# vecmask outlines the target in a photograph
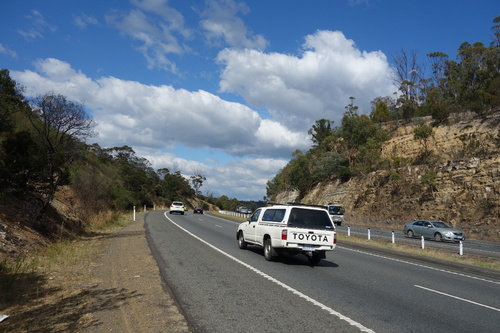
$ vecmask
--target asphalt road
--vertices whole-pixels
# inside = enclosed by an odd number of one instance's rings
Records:
[[[423,264],[412,259],[402,259],[350,248],[340,243],[318,266],[311,267],[304,256],[284,256],[273,263],[264,260],[262,249],[255,247],[239,250],[235,236],[237,223],[207,215],[193,215],[191,211],[184,215],[171,215],[163,211],[153,211],[146,215],[146,230],[152,251],[158,263],[161,274],[172,290],[189,323],[196,332],[435,332],[498,332],[500,320],[500,278],[469,273],[469,272]]]

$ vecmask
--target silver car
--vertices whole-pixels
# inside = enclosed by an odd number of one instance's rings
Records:
[[[453,228],[449,225],[445,223],[440,221],[424,220],[420,220],[408,223],[404,226],[404,233],[407,237],[411,238],[416,237],[432,238],[438,241],[454,241],[456,242],[465,240],[465,236],[463,232],[459,230]]]

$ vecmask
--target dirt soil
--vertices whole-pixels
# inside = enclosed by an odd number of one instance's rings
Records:
[[[111,332],[190,332],[187,322],[180,312],[168,287],[163,283],[156,262],[153,258],[146,240],[144,225],[144,214],[139,214],[135,222],[131,223],[109,240],[105,250],[96,262],[95,276],[98,280],[97,286],[94,288],[97,306],[93,312],[88,314],[91,319],[84,332]]]
[[[147,243],[144,226],[144,213],[137,215],[136,221],[132,222],[116,233],[109,236],[83,240],[92,243],[93,255],[85,267],[74,267],[70,264],[59,268],[61,275],[52,266],[50,276],[44,281],[39,281],[33,289],[25,291],[27,296],[24,302],[17,300],[15,305],[4,307],[0,298],[0,315],[10,316],[0,323],[0,332],[159,332],[183,333],[192,331],[178,307],[172,294],[167,285],[163,282],[158,268]],[[68,271],[73,271],[70,277]]]

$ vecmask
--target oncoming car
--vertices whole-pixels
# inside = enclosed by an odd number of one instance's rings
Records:
[[[194,212],[192,213],[197,214],[204,214],[203,208],[200,206],[198,206],[194,208]]]
[[[173,201],[170,207],[170,211],[169,213],[171,214],[175,212],[184,215],[185,207],[183,203],[179,201]]]
[[[404,233],[407,237],[411,238],[416,237],[421,237],[434,239],[437,241],[454,241],[456,242],[465,240],[465,236],[463,232],[459,230],[453,228],[449,225],[445,223],[440,221],[426,220],[418,220],[410,223],[407,223],[404,227]]]

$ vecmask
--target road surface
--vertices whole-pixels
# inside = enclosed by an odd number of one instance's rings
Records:
[[[441,267],[417,260],[355,249],[341,243],[318,266],[310,267],[305,256],[285,256],[273,262],[266,261],[260,248],[251,246],[246,250],[239,250],[236,239],[236,223],[208,215],[193,215],[191,211],[184,215],[169,214],[164,211],[153,211],[146,215],[146,231],[152,252],[156,259],[162,275],[174,294],[192,328],[197,332],[436,332],[450,331],[463,332],[497,332],[500,321],[500,279],[497,272],[483,275],[480,269],[461,269],[468,266]]]

